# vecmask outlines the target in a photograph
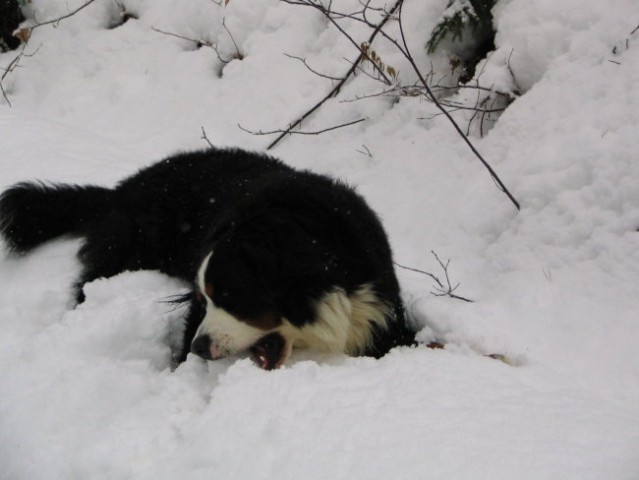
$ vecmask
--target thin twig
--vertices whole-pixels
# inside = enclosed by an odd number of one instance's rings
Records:
[[[19,61],[24,54],[24,47],[20,52],[9,64],[4,70],[5,70],[3,74],[0,78],[0,89],[4,98],[9,106],[9,107],[13,107],[8,97],[4,88],[3,84],[2,84],[8,74],[14,70],[17,66]]]
[[[162,30],[155,27],[151,27],[151,30],[156,32],[162,34],[184,40],[194,43],[197,47],[202,46],[206,46],[214,51],[218,59],[221,63],[226,64],[230,63],[234,58],[227,59],[223,58],[219,52],[217,45],[200,39],[196,39],[192,38],[179,34]]]
[[[362,118],[357,120],[333,126],[319,130],[313,131],[292,131],[291,129],[267,131],[253,131],[246,128],[239,124],[238,123],[238,127],[242,130],[253,135],[262,135],[285,134],[308,135],[319,135],[326,132],[346,127],[363,122],[367,118]]]
[[[373,158],[373,155],[370,150],[366,145],[362,144],[362,149],[356,149],[357,152],[369,157],[369,158]]]
[[[429,272],[415,268],[402,265],[396,262],[392,262],[399,268],[425,275],[434,280],[436,284],[434,287],[435,291],[430,293],[435,296],[446,296],[469,303],[474,303],[474,301],[468,298],[458,295],[454,293],[460,285],[459,283],[453,286],[451,282],[448,270],[450,264],[450,260],[447,260],[445,264],[433,250],[431,253],[435,258],[441,269],[443,270],[445,279],[445,284],[435,275]]]
[[[28,40],[23,43],[19,53],[16,56],[7,66],[8,67],[3,68],[4,72],[0,79],[0,89],[2,92],[4,98],[9,106],[9,107],[13,107],[11,103],[2,84],[6,77],[14,70],[20,66],[19,63],[23,56],[28,58],[34,56],[40,49],[41,45],[36,48],[33,52],[29,54],[25,53],[26,48],[28,44]]]
[[[430,277],[439,285],[437,286],[443,287],[438,277],[431,273],[420,269],[403,265],[396,262],[393,262],[395,266],[408,271],[413,271],[411,272],[419,273]]]
[[[308,63],[305,58],[300,57],[284,53],[286,57],[300,61],[309,71],[318,76],[322,78],[325,78],[333,81],[337,81],[342,80],[338,77],[335,77],[327,75],[317,71],[311,67]]]
[[[214,146],[210,140],[209,139],[203,126],[201,127],[202,135],[201,139],[202,139],[207,142],[208,145],[212,148],[214,148]]]
[[[69,18],[73,16],[97,0],[89,0],[74,10],[66,14],[55,19],[50,20],[43,22],[37,22],[35,25],[28,27],[30,31],[32,31],[37,28],[43,26],[52,24],[56,28],[62,20]]]
[[[151,26],[151,30],[155,32],[180,39],[189,41],[198,45],[213,46],[207,42],[188,37],[172,32],[165,31],[158,28]]]
[[[224,29],[227,33],[236,50],[236,58],[240,60],[243,60],[244,56],[241,51],[232,34],[228,27],[226,25],[226,18],[222,18],[222,25]]]

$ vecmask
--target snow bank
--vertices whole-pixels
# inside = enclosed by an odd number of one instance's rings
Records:
[[[21,259],[4,254],[0,268],[0,479],[109,478],[279,478],[632,479],[639,477],[639,364],[636,353],[639,267],[639,136],[639,38],[631,33],[639,22],[639,12],[633,0],[616,0],[612,3],[536,0],[501,0],[495,9],[498,53],[484,71],[487,78],[518,85],[521,92],[484,139],[473,139],[523,206],[517,213],[484,170],[433,106],[416,97],[355,99],[381,91],[380,85],[361,73],[302,127],[311,131],[366,117],[363,123],[317,136],[290,136],[272,152],[294,166],[334,174],[355,184],[385,220],[398,262],[445,277],[431,251],[449,263],[451,280],[474,304],[431,295],[433,280],[414,272],[399,270],[407,306],[422,340],[447,342],[445,350],[399,349],[380,361],[297,352],[284,369],[264,373],[244,357],[205,363],[194,357],[171,373],[170,350],[181,314],[164,301],[185,287],[154,272],[130,272],[88,285],[86,303],[75,310],[70,307],[78,241],[58,240]],[[315,69],[332,76],[342,75],[356,56],[352,44],[315,11],[275,1],[231,0],[225,9],[208,0],[123,0],[119,2],[100,0],[56,26],[36,28],[20,65],[2,82],[13,107],[0,102],[0,189],[24,178],[108,184],[176,150],[205,147],[201,127],[214,143],[262,150],[272,138],[247,134],[237,125],[256,131],[282,128],[318,101],[334,85],[284,53],[303,58]],[[422,47],[448,2],[407,0],[404,12],[410,47],[422,67],[445,68],[445,58],[428,59]],[[380,40],[373,47],[407,84],[415,74],[392,46]],[[61,16],[83,1],[32,0],[38,21]],[[358,42],[370,34],[358,23],[341,22]],[[134,17],[120,25],[118,2]],[[0,66],[7,66],[17,53],[0,54]],[[339,8],[356,10],[358,2],[347,0]],[[503,353],[510,364],[485,356]]]

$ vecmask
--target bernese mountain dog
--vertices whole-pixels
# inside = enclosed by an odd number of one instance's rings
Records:
[[[189,351],[205,359],[212,360],[248,351],[257,365],[268,370],[282,366],[295,347],[379,357],[395,346],[412,344],[415,335],[407,327],[388,240],[380,220],[363,199],[350,186],[329,177],[292,168],[272,157],[242,150],[213,148],[201,151],[176,154],[142,170],[118,183],[114,188],[30,182],[16,184],[0,195],[0,230],[10,250],[20,255],[57,236],[72,235],[84,238],[78,256],[83,267],[76,285],[77,302],[84,301],[83,285],[98,278],[109,277],[128,270],[157,270],[187,282],[192,287],[183,300],[189,303],[182,350],[176,353],[176,361],[184,361]]]

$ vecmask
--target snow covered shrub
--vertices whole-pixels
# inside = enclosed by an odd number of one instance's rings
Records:
[[[495,47],[495,33],[492,10],[499,0],[450,0],[426,43],[426,50],[432,58],[439,57],[451,69],[447,72],[437,72],[443,75],[433,89],[440,94],[440,103],[463,122],[467,124],[466,133],[483,137],[494,125],[501,114],[521,92],[510,65],[511,50]]]
[[[443,14],[441,19],[433,30],[426,45],[429,53],[433,53],[442,47],[454,57],[451,61],[456,69],[460,65],[462,69],[459,79],[461,83],[465,83],[473,78],[476,66],[488,53],[494,49],[494,40],[495,32],[493,26],[493,19],[491,11],[497,0],[450,0]]]
[[[129,10],[126,5],[115,0],[115,5],[117,8],[117,14],[114,9],[114,14],[109,25],[110,29],[116,28],[123,25],[131,19],[138,19],[140,15],[136,12]]]

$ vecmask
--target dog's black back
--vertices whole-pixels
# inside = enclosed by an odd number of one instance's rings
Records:
[[[97,278],[111,276],[126,270],[152,269],[193,283],[204,257],[215,250],[216,273],[241,286],[247,292],[241,304],[250,310],[252,292],[262,291],[271,298],[281,298],[279,309],[284,310],[291,323],[300,327],[313,319],[313,304],[332,289],[339,288],[348,294],[368,284],[393,313],[386,330],[373,325],[375,342],[365,353],[380,356],[394,345],[411,343],[412,335],[406,330],[398,284],[393,268],[391,251],[381,223],[362,198],[343,183],[311,172],[295,170],[268,156],[234,149],[211,149],[206,151],[178,154],[142,170],[121,182],[113,189],[91,186],[51,185],[24,183],[12,187],[0,196],[0,230],[12,250],[23,253],[52,238],[66,234],[85,237],[79,255],[84,268],[78,283],[78,300],[83,301],[82,284]],[[191,334],[198,325],[190,325]]]

